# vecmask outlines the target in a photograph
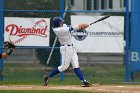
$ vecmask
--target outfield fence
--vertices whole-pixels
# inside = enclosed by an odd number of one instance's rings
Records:
[[[128,0],[0,0],[0,8],[1,6],[0,15],[1,19],[4,19],[4,17],[12,17],[33,18],[50,18],[51,21],[54,16],[59,16],[63,17],[65,13],[65,15],[64,19],[67,24],[71,24],[71,15],[76,16],[103,16],[109,14],[112,16],[120,16],[124,17],[124,29],[123,33],[124,33],[123,37],[125,40],[125,32],[127,27],[128,27],[127,19],[128,14],[126,10],[126,6],[129,6],[126,4],[130,4],[127,2],[131,2]],[[50,38],[49,45],[48,47],[34,46],[30,47],[30,46],[23,47],[25,46],[17,46],[13,53],[7,58],[0,62],[0,67],[1,73],[3,70],[3,62],[10,63],[16,63],[14,62],[20,63],[24,63],[22,62],[28,63],[32,63],[36,64],[36,63],[40,64],[40,63],[47,68],[59,66],[61,62],[61,56],[59,51],[59,47],[60,45],[58,41],[54,42],[56,37],[52,30],[52,25],[50,25]],[[118,47],[123,51],[121,52],[78,52],[80,66],[84,68],[86,64],[89,69],[94,67],[97,65],[108,65],[106,66],[117,65],[124,66],[124,70],[125,68],[125,48],[124,46],[122,47]],[[8,50],[3,48],[2,47],[3,42],[4,26],[4,20],[0,23],[1,39],[0,37],[1,43],[0,41],[1,50],[0,52]],[[48,65],[46,64],[47,60],[48,60],[49,56],[51,56],[49,62],[51,63]],[[112,25],[112,29],[118,29],[113,27]],[[51,55],[50,54],[52,50],[53,48],[53,51]],[[1,81],[2,79],[2,73],[1,75]],[[117,41],[117,37],[115,40]],[[98,19],[98,18],[99,17],[95,18]],[[114,46],[109,46],[112,47]],[[91,78],[92,80],[92,75]]]

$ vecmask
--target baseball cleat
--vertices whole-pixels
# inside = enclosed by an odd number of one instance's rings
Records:
[[[44,86],[47,86],[50,80],[50,76],[49,78],[46,74],[44,77]]]
[[[81,87],[90,87],[90,83],[87,81],[81,81]]]

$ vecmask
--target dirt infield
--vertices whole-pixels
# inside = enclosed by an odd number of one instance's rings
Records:
[[[63,86],[47,86],[47,87],[39,85],[0,85],[0,90],[72,90],[85,91],[96,92],[100,92],[115,93],[140,93],[140,85],[93,85],[90,87],[81,87],[77,85]]]

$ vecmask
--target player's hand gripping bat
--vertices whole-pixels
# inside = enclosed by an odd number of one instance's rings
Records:
[[[96,23],[104,20],[110,17],[109,13],[108,15],[105,16],[99,19],[94,22],[89,24],[90,25],[92,25]]]

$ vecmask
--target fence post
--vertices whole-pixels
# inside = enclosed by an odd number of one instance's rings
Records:
[[[0,55],[3,51],[3,47],[2,49],[3,45],[3,37],[4,25],[4,21],[3,12],[3,8],[4,0],[0,0]],[[3,69],[3,61],[4,60],[0,59],[0,80],[3,80],[3,73],[2,75]]]
[[[125,81],[128,82],[129,80],[129,0],[126,0],[126,16],[125,20],[126,18],[125,23],[125,38],[126,42],[125,51]]]

